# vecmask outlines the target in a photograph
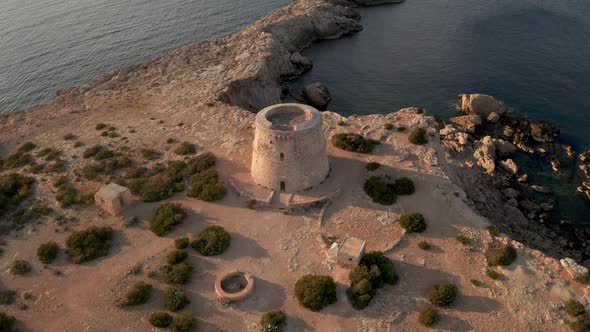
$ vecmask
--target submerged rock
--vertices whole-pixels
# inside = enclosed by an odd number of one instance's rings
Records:
[[[530,123],[530,128],[531,135],[534,140],[539,142],[546,143],[554,142],[559,135],[560,129],[558,125],[554,123],[546,121],[534,121]]]

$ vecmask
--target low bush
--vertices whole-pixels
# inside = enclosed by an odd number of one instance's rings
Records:
[[[286,316],[283,311],[279,310],[274,310],[265,313],[262,317],[261,322],[261,328],[262,332],[281,332],[286,321]]]
[[[427,241],[421,241],[418,243],[418,247],[423,250],[428,250],[432,247],[431,246]]]
[[[391,285],[395,284],[398,280],[398,276],[395,270],[395,267],[393,263],[390,259],[383,255],[383,253],[379,251],[374,251],[368,253],[363,256],[359,264],[367,267],[373,269],[373,265],[374,266],[378,267],[381,275],[380,280],[376,285],[372,282],[374,288],[379,288],[383,283]]]
[[[487,276],[492,279],[495,280],[499,279],[500,275],[499,273],[493,270],[489,269],[487,269],[486,272],[486,276]]]
[[[470,281],[474,286],[478,287],[482,287],[484,285],[483,282],[477,279],[470,279]]]
[[[193,270],[192,266],[186,263],[181,263],[173,265],[165,265],[162,267],[165,277],[165,281],[170,284],[175,284],[179,285],[184,284],[189,280],[192,275]]]
[[[97,152],[94,156],[94,160],[96,160],[98,161],[112,158],[115,156],[114,152],[105,148],[102,148],[101,150]]]
[[[193,175],[189,179],[189,188],[187,194],[188,196],[197,198],[204,201],[213,201],[222,199],[225,195],[226,191],[224,186],[219,180],[217,171],[214,169],[208,169]]]
[[[433,326],[439,319],[439,315],[436,309],[432,308],[426,308],[422,310],[421,310],[418,316],[418,322],[424,326],[429,327]]]
[[[42,157],[46,156],[53,151],[51,148],[47,147],[38,151],[36,154],[37,157]]]
[[[66,242],[68,250],[67,252],[73,262],[77,264],[93,260],[94,259],[108,255],[112,238],[114,233],[113,229],[110,227],[100,227],[92,226],[83,231],[75,232],[70,235]]]
[[[196,148],[194,144],[187,142],[182,142],[174,151],[175,154],[182,155],[187,155],[196,153]]]
[[[511,246],[506,244],[502,244],[492,243],[487,249],[485,253],[486,258],[489,266],[507,266],[516,260],[517,256],[517,251]]]
[[[227,233],[223,227],[212,225],[214,226],[209,226],[199,233],[195,239],[191,243],[191,247],[195,250],[201,254],[205,256],[211,256],[218,255],[224,252],[229,246],[231,241],[231,237],[229,233]]]
[[[195,326],[195,320],[190,312],[184,312],[174,317],[172,323],[170,327],[172,332],[189,332],[194,330]]]
[[[397,130],[398,132],[402,132],[406,130],[406,127],[402,126],[398,127]]]
[[[572,299],[568,299],[564,304],[565,309],[568,314],[575,317],[583,314],[586,312],[585,308],[581,302]]]
[[[576,282],[580,283],[585,285],[590,283],[590,274],[588,273],[584,273],[586,274],[581,274],[579,275],[575,278]]]
[[[461,235],[457,235],[455,239],[459,242],[465,245],[469,243],[470,242],[470,238],[463,234],[459,234]]]
[[[366,169],[369,171],[374,171],[380,168],[381,164],[377,162],[371,162],[366,165]]]
[[[161,157],[161,153],[153,149],[141,149],[141,154],[144,159],[149,160],[155,160],[160,158]]]
[[[363,153],[371,153],[375,147],[375,146],[379,145],[379,141],[368,139],[358,134],[352,133],[339,133],[332,136],[332,142],[335,147],[348,151]]]
[[[132,193],[139,196],[143,202],[154,202],[163,200],[171,197],[174,193],[184,191],[183,177],[182,174],[175,176],[165,172],[162,172],[144,177],[129,180],[126,184]]]
[[[499,236],[500,235],[500,231],[494,226],[487,226],[486,229],[490,235],[490,236],[495,237]]]
[[[149,320],[150,324],[155,327],[160,328],[165,328],[169,326],[172,322],[173,319],[172,316],[167,313],[163,312],[155,312],[150,315]]]
[[[40,261],[45,264],[49,264],[53,262],[56,258],[59,252],[59,247],[57,243],[53,241],[50,241],[39,246],[37,250],[37,255]]]
[[[416,145],[422,145],[427,143],[428,141],[426,135],[426,131],[422,128],[417,127],[413,130],[410,133],[408,138],[410,142]]]
[[[400,226],[410,233],[420,233],[425,231],[427,227],[424,218],[421,214],[417,213],[407,213],[401,215],[400,220]]]
[[[331,304],[335,303],[337,300],[336,289],[336,285],[332,277],[328,276],[314,275],[309,274],[300,278],[295,285],[295,294],[297,299],[302,306],[312,311],[318,311]]]
[[[205,152],[189,160],[186,165],[186,175],[189,176],[199,173],[212,168],[216,165],[216,158],[214,154],[210,152]]]
[[[86,194],[80,194],[71,184],[67,183],[61,185],[58,189],[56,199],[59,203],[61,208],[67,208],[73,205],[79,205],[77,204],[88,205],[94,203],[94,194],[90,193]]]
[[[577,332],[585,332],[590,331],[590,322],[588,317],[580,316],[575,320],[569,323],[568,324],[568,325],[572,331]]]
[[[104,148],[100,145],[95,145],[91,147],[84,150],[82,155],[84,159],[87,159],[95,156]]]
[[[18,331],[15,329],[16,319],[16,318],[3,312],[0,312],[0,331],[4,331],[8,332],[13,331]]]
[[[10,272],[15,275],[23,275],[28,273],[32,270],[32,266],[31,265],[28,261],[22,260],[15,260],[10,267]]]
[[[25,142],[16,150],[19,152],[26,153],[31,151],[37,147],[37,145],[31,142]]]
[[[387,130],[392,130],[394,128],[393,124],[389,123],[387,123],[384,125],[384,129]]]
[[[442,307],[446,307],[451,306],[454,302],[458,294],[458,290],[456,286],[452,284],[435,284],[431,289],[428,296],[430,302],[434,305]]]
[[[189,239],[186,237],[182,237],[184,238],[177,238],[175,241],[175,248],[178,249],[185,249],[187,248],[189,244]]]
[[[66,134],[63,137],[64,140],[71,140],[77,137],[74,134],[70,133]]]
[[[410,195],[414,193],[415,189],[413,181],[409,178],[405,177],[400,177],[402,178],[399,178],[394,181],[393,186],[394,192],[398,195]]]
[[[174,203],[164,203],[158,208],[153,216],[150,221],[150,229],[155,235],[161,236],[167,233],[173,229],[175,225],[179,225],[186,216],[186,213],[180,204]]]
[[[423,114],[424,113],[424,109],[420,108],[419,107],[416,111],[416,114]]]
[[[147,303],[150,298],[151,294],[152,286],[141,281],[134,284],[128,291],[126,295],[124,304],[130,306],[138,305],[142,304]]]
[[[188,257],[188,253],[184,250],[175,250],[167,255],[167,263],[171,265],[177,264],[184,261]]]
[[[23,201],[29,197],[32,193],[33,185],[36,181],[32,178],[15,173],[0,176],[0,216],[1,218],[4,214],[18,206]]]
[[[384,284],[395,284],[398,279],[392,262],[380,252],[372,252],[365,255],[361,260],[360,264],[351,270],[349,274],[350,286],[346,292],[348,298],[354,309],[361,310],[367,307],[375,294],[378,288],[382,288]]]
[[[180,310],[190,303],[190,300],[186,296],[183,290],[180,286],[171,286],[165,289],[164,302],[166,309],[171,310],[169,311],[175,312]]]
[[[372,198],[373,202],[383,205],[390,205],[394,204],[396,200],[396,196],[393,184],[386,182],[383,177],[377,176],[371,176],[366,180],[363,188],[365,192],[368,196]]]
[[[95,126],[95,130],[102,130],[107,128],[107,124],[103,123],[100,123]]]

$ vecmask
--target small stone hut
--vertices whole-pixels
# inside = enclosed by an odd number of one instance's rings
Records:
[[[337,263],[341,266],[350,268],[358,265],[365,252],[366,245],[366,241],[356,238],[350,237],[345,239],[338,249],[336,259]]]
[[[120,214],[124,206],[130,205],[132,201],[132,196],[130,190],[127,188],[119,185],[115,183],[111,183],[104,186],[95,194],[95,203],[97,207],[113,216],[116,216]]]

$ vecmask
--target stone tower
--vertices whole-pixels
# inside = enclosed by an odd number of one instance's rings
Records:
[[[326,178],[329,172],[329,163],[326,150],[326,144],[322,128],[322,114],[313,107],[301,104],[290,103],[273,105],[263,109],[256,115],[251,174],[255,182],[263,186],[277,191],[294,192],[310,188],[319,184]]]

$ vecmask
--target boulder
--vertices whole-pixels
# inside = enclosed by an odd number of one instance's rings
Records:
[[[328,104],[331,100],[331,95],[328,88],[325,84],[320,82],[316,82],[305,86],[304,89],[304,95],[307,101],[310,105],[315,107],[321,110],[325,110]]]
[[[552,191],[548,188],[543,186],[537,185],[531,185],[531,188],[535,191],[541,193],[548,194]]]
[[[518,169],[519,169],[515,162],[511,159],[505,159],[507,160],[503,160],[499,163],[501,163],[502,167],[512,174],[516,175],[518,173]]]
[[[520,202],[520,206],[525,210],[529,212],[539,212],[541,209],[539,205],[530,201],[526,200]]]
[[[457,133],[456,135],[456,139],[458,143],[462,146],[466,146],[469,142],[469,134],[465,133]]]
[[[515,146],[511,143],[501,139],[493,139],[495,145],[496,151],[497,154],[502,157],[513,155],[516,151],[516,150]]]
[[[554,205],[550,203],[546,202],[542,203],[541,202],[540,206],[543,211],[552,211],[554,207]]]
[[[518,177],[517,180],[518,182],[522,183],[526,183],[528,180],[528,174],[523,174],[523,175]]]
[[[532,138],[536,141],[545,143],[550,142],[554,142],[559,135],[560,129],[558,125],[554,123],[546,121],[534,121],[530,123],[530,130]]]
[[[587,268],[576,263],[573,259],[568,257],[569,258],[562,259],[561,258],[560,263],[565,269],[572,278],[575,279],[581,276],[587,275],[589,272],[588,268]]]
[[[464,115],[466,116],[461,116],[450,118],[450,122],[455,124],[461,127],[465,130],[470,133],[474,133],[477,126],[481,125],[482,121],[480,116],[476,115]]]
[[[511,198],[516,198],[519,194],[520,193],[516,190],[512,188],[507,188],[502,191],[502,192],[506,197]]]
[[[500,115],[496,112],[491,112],[486,119],[488,122],[493,123],[497,123],[499,121],[500,117]]]
[[[508,200],[507,203],[512,206],[514,207],[518,207],[518,201],[514,198],[512,198]]]
[[[458,132],[456,127],[450,124],[448,124],[438,132],[441,137],[444,137],[452,135]]]
[[[488,174],[492,175],[495,170],[495,146],[493,141],[490,136],[486,136],[481,140],[476,142],[476,147],[473,155],[476,160],[478,165],[485,169]]]
[[[464,94],[460,96],[459,106],[462,112],[466,114],[473,114],[481,116],[483,118],[487,119],[490,114],[494,112],[500,114],[502,106],[494,97],[488,95],[482,94]]]
[[[302,55],[298,52],[295,52],[291,54],[290,59],[291,63],[293,63],[298,69],[299,73],[302,73],[308,71],[312,69],[313,65],[312,61],[308,58]]]

